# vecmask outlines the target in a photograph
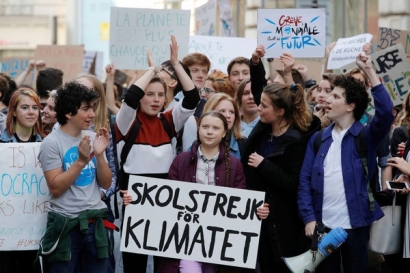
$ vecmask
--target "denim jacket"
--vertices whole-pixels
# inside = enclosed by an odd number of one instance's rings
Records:
[[[18,142],[14,135],[9,136],[6,130],[4,130],[1,135],[0,138],[0,142],[3,143],[16,143]],[[38,134],[36,134],[36,138],[35,142],[40,142],[42,141],[42,137]]]

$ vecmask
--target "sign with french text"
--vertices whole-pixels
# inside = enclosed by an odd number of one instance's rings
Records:
[[[35,143],[2,143],[0,146],[0,167],[1,171],[0,190],[0,251],[13,250],[34,250],[38,249],[40,240],[45,233],[50,193],[39,162],[37,158],[41,142]]]
[[[110,36],[109,51],[110,61],[114,63],[117,69],[130,69],[135,70],[148,68],[147,51],[151,52],[154,59],[159,67],[162,62],[170,59],[170,47],[171,41],[170,36],[175,35],[179,48],[179,60],[188,53],[190,18],[190,10],[154,9],[122,8],[115,7],[111,7],[110,22]]]
[[[9,76],[14,80],[25,70],[29,67],[29,63],[32,58],[16,57],[11,57],[9,58],[3,58],[0,62],[0,72],[3,73],[7,74]],[[23,84],[31,86],[33,86],[33,85],[35,81],[35,69],[33,69],[24,80]]]
[[[359,53],[364,52],[362,48],[366,43],[370,43],[371,39],[372,39],[372,35],[368,33],[362,34],[347,38],[339,38],[335,46],[329,54],[327,68],[330,69],[337,69],[345,65],[355,62],[357,57]]]
[[[410,88],[409,82],[410,80],[410,65],[408,61],[402,45],[398,44],[382,50],[374,52],[371,56],[373,65],[377,75],[387,90],[393,102],[393,105],[397,105],[402,104]],[[357,66],[354,62],[341,68],[341,72],[344,72]],[[370,106],[374,109],[373,105]]]
[[[216,21],[216,4],[217,6],[216,0],[208,0],[208,2],[203,5],[202,5],[195,9],[195,35],[204,35],[213,36],[215,35]]]
[[[261,221],[256,214],[256,209],[264,204],[264,193],[248,190],[214,186],[130,175],[128,192],[132,197],[132,202],[126,208],[124,217],[121,244],[121,251],[182,259],[247,268],[255,268],[258,248]]]
[[[57,68],[63,71],[63,83],[75,80],[79,74],[81,74],[83,69],[84,49],[84,45],[38,45],[36,49],[35,56],[35,60],[42,60],[46,63],[46,67]]]
[[[376,50],[383,50],[387,48],[401,43],[407,56],[407,58],[410,58],[410,31],[403,30],[383,27],[379,27],[379,40],[376,47]]]
[[[240,56],[244,56],[250,58],[257,45],[256,43],[256,39],[249,38],[229,37],[209,36],[205,36],[197,35],[195,36],[190,36],[189,53],[199,52],[207,56],[211,63],[211,69],[218,69],[222,71],[227,74],[227,67],[229,63],[232,59]]]
[[[266,50],[265,57],[278,57],[284,53],[290,53],[296,58],[307,58],[324,57],[326,46],[326,15],[324,9],[258,9],[258,15],[257,28],[258,44],[264,45]]]

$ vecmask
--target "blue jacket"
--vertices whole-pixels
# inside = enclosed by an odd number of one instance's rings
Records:
[[[384,215],[377,203],[375,201],[375,210],[371,211],[369,205],[370,203],[367,190],[367,182],[360,157],[356,151],[354,139],[360,132],[363,126],[359,121],[355,121],[346,133],[342,141],[341,157],[343,178],[345,190],[347,205],[352,228],[357,228],[367,226],[379,219]],[[316,155],[314,149],[314,143],[317,132],[310,138],[302,167],[298,192],[298,202],[299,212],[305,225],[312,221],[322,221],[323,192],[324,182],[324,170],[323,165],[330,146],[333,141],[332,136],[332,132],[334,124],[323,130],[322,139],[322,143]],[[374,98],[375,110],[375,115],[370,124],[366,125],[365,134],[368,151],[367,159],[368,161],[368,177],[371,178],[376,167],[376,148],[378,145],[389,132],[392,123],[394,119],[392,112],[393,104],[382,83],[372,88],[372,94]]]
[[[0,138],[0,142],[5,143],[16,143],[18,142],[14,135],[10,136],[9,137],[6,130],[4,130],[1,135]],[[41,136],[38,134],[36,134],[36,138],[35,142],[41,142],[42,140]]]

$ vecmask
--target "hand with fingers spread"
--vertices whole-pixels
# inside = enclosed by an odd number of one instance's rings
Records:
[[[85,165],[90,161],[91,142],[90,137],[91,136],[86,135],[81,138],[78,148],[79,154],[79,158],[77,159]]]
[[[109,142],[109,133],[107,129],[103,127],[104,128],[99,129],[99,130],[97,133],[93,144],[94,154],[97,156],[103,155],[104,152],[108,146]]]

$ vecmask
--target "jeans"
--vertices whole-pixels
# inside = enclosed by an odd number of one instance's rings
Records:
[[[114,273],[114,268],[109,258],[98,259],[97,254],[94,236],[94,232],[95,224],[90,222],[88,232],[84,235],[80,230],[78,225],[70,231],[71,247],[71,260],[66,262],[52,262],[46,263],[46,272],[53,273],[74,273],[78,272],[85,273]],[[107,240],[110,240],[107,228],[106,230]]]
[[[368,248],[369,232],[370,226],[363,227],[354,229],[346,229],[348,236],[345,242],[335,251],[321,262],[317,268],[316,272],[330,272],[334,273],[343,272],[356,273],[354,272],[361,273],[366,272],[367,267],[368,255]]]

